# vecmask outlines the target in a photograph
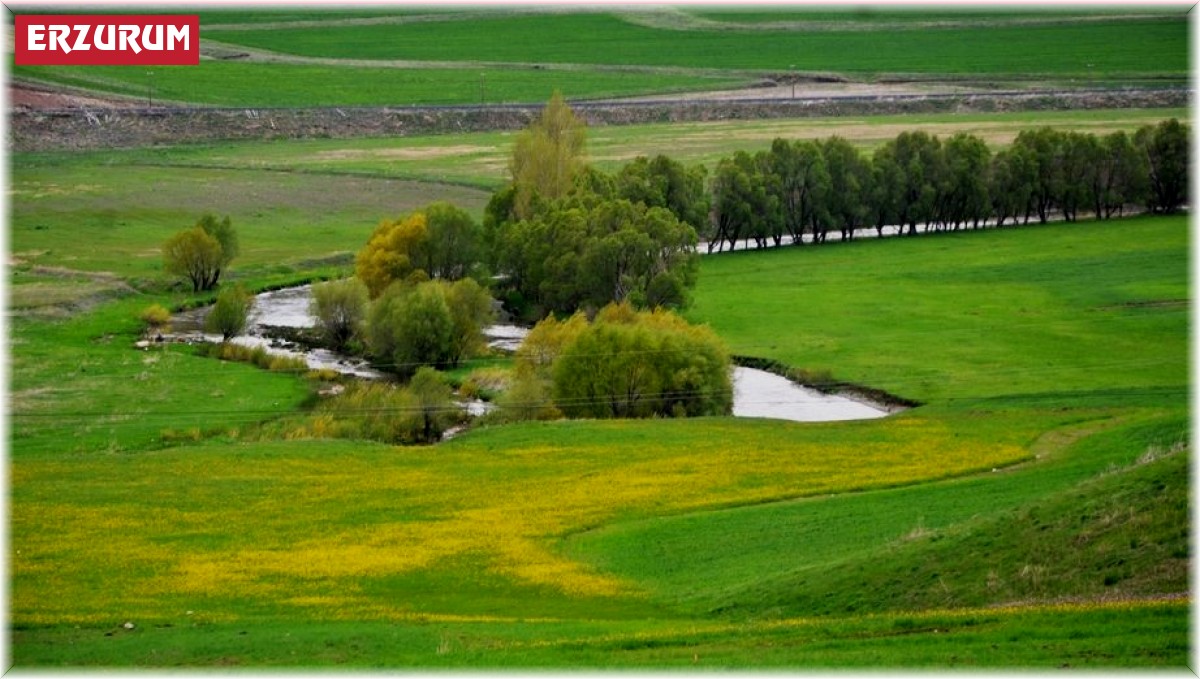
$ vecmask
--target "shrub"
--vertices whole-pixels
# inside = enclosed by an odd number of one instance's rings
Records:
[[[171,318],[171,312],[160,304],[152,304],[144,309],[139,315],[139,319],[143,322],[148,330],[153,332],[157,332],[161,331],[167,327]]]
[[[722,343],[707,327],[691,325],[670,311],[639,312],[627,303],[605,306],[590,325],[579,315],[563,323],[548,319],[529,333],[534,342],[518,352],[517,380],[498,404],[517,419],[547,416],[549,402],[568,417],[605,418],[724,415],[732,410],[732,391],[729,354]]]
[[[456,365],[462,360],[483,348],[482,328],[492,317],[491,297],[476,282],[466,279],[451,284],[443,281],[430,281],[413,285],[393,283],[371,307],[367,325],[367,337],[371,352],[379,366],[389,366],[400,376],[411,376],[422,366]]]
[[[216,302],[205,319],[205,329],[212,332],[221,334],[225,342],[242,332],[246,327],[249,310],[252,302],[252,297],[240,284],[233,287],[224,287],[218,295]]]
[[[317,320],[317,328],[325,341],[334,350],[341,351],[362,331],[368,302],[368,289],[358,278],[348,278],[341,280],[315,284],[312,289],[312,312]]]

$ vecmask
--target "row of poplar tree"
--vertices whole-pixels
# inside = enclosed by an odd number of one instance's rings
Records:
[[[943,140],[921,131],[903,132],[866,155],[841,137],[799,141],[775,140],[770,149],[753,154],[740,152],[719,162],[711,182],[711,221],[703,232],[712,251],[745,239],[761,246],[791,241],[822,243],[833,229],[849,240],[858,229],[896,227],[900,233],[916,233],[918,228],[951,229],[1037,220],[1043,223],[1057,216],[1072,222],[1084,213],[1104,220],[1131,208],[1166,214],[1177,210],[1187,202],[1189,128],[1173,119],[1129,133],[1119,131],[1104,135],[1044,128],[1020,132],[1010,146],[993,154],[984,140],[965,132]]]

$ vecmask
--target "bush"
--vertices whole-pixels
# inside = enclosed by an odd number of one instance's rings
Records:
[[[485,290],[472,280],[466,279],[451,284],[443,281],[430,281],[413,285],[393,283],[372,306],[368,317],[367,332],[371,353],[380,367],[389,367],[401,377],[413,375],[420,366],[453,366],[483,348],[482,329],[492,318],[492,300]]]
[[[670,311],[638,312],[628,303],[605,306],[590,325],[579,315],[562,323],[549,318],[536,326],[518,354],[516,381],[499,403],[501,410],[516,419],[550,416],[550,406],[569,417],[606,418],[725,415],[732,411],[732,390],[729,355],[722,343],[707,327],[691,325]]]
[[[418,372],[410,386],[400,387],[389,383],[356,381],[350,382],[342,393],[323,401],[317,408],[317,412],[301,426],[294,428],[286,435],[290,438],[336,438],[370,440],[393,444],[416,444],[437,442],[448,427],[463,419],[464,415],[450,397],[450,390],[439,373],[426,368]]]
[[[139,315],[139,319],[143,322],[148,330],[152,332],[159,332],[167,327],[171,319],[171,312],[160,304],[152,304],[144,309]]]
[[[368,301],[368,289],[357,277],[317,284],[312,287],[312,312],[317,320],[317,328],[325,342],[334,350],[341,351],[356,337],[361,333],[365,320]]]
[[[205,319],[205,329],[210,332],[221,334],[225,342],[242,332],[246,327],[249,310],[252,303],[252,297],[240,284],[233,287],[226,287],[219,293],[215,304]]]

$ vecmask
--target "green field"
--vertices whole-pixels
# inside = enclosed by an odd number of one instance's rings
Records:
[[[1087,74],[1089,62],[1095,74],[1108,76],[1139,73],[1186,72],[1187,21],[1180,17],[1043,26],[1013,25],[998,21],[982,30],[947,29],[898,31],[885,40],[869,31],[757,31],[749,41],[744,33],[698,29],[677,30],[645,26],[627,16],[592,13],[559,13],[543,15],[496,16],[483,19],[340,27],[230,31],[208,30],[204,35],[217,41],[303,56],[388,60],[461,61],[465,55],[483,62],[585,64],[751,70],[789,70],[867,74],[891,73],[980,74]]]
[[[11,67],[16,78],[64,85],[141,100],[225,106],[377,106],[541,102],[557,89],[573,100],[724,89],[797,74],[832,74],[855,81],[882,79],[967,80],[988,85],[1071,87],[1081,84],[1186,83],[1188,68],[1188,26],[1185,14],[1164,8],[1123,12],[1113,9],[1053,12],[840,12],[824,10],[743,13],[704,13],[680,8],[634,10],[625,12],[541,11],[514,7],[501,10],[439,11],[421,10],[202,11],[204,58],[198,67],[129,68]]]
[[[512,134],[495,132],[432,137],[228,143],[87,153],[14,154],[9,193],[9,599],[11,659],[16,668],[147,667],[694,669],[1185,667],[1190,663],[1189,220],[1178,216],[1030,226],[704,257],[689,319],[710,325],[735,354],[767,358],[914,400],[922,405],[881,420],[816,424],[736,419],[532,423],[479,428],[435,447],[406,447],[296,435],[292,424],[315,405],[318,382],[200,357],[186,345],[138,351],[139,312],[153,302],[179,308],[205,298],[174,289],[161,271],[160,242],[208,210],[233,217],[243,248],[227,277],[255,289],[344,274],[377,222],[446,199],[480,216],[492,190],[503,183]],[[1189,115],[1179,109],[695,123],[593,128],[588,137],[590,160],[609,172],[638,155],[666,153],[683,162],[712,164],[735,151],[765,149],[773,138],[845,137],[866,151],[906,130],[976,133],[997,149],[1022,130],[1043,125],[1102,133]],[[617,54],[629,37],[671,33],[606,14],[515,14],[494,19],[508,32],[591,26],[610,43],[586,53]],[[225,30],[222,40],[267,41],[291,34],[299,49],[321,54],[321,30],[262,28],[273,21],[306,21],[310,13],[206,13],[247,30]],[[376,31],[436,27],[448,47],[467,21],[357,25],[362,55],[375,49]],[[1173,55],[1174,18],[1095,23],[1095,28],[1166,32],[1157,48]],[[249,64],[221,63],[266,81],[284,76]],[[695,20],[756,23],[761,18],[697,12]],[[571,59],[575,48],[566,40],[537,57]],[[394,20],[408,14],[364,10],[346,18]],[[879,21],[937,22],[936,12]],[[728,46],[730,60],[757,58]],[[1083,36],[1064,50],[1091,50]]]

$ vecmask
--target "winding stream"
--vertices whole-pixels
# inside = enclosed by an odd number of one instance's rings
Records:
[[[734,417],[778,419],[805,422],[821,422],[880,418],[890,414],[888,408],[836,395],[825,394],[795,383],[783,377],[758,369],[735,367],[733,373],[734,400],[733,413]],[[368,379],[382,378],[383,374],[369,367],[366,361],[321,349],[302,351],[272,336],[272,328],[311,328],[317,321],[310,313],[311,286],[306,285],[263,293],[256,296],[249,314],[246,332],[230,341],[243,346],[263,347],[273,354],[304,358],[312,369],[331,369],[343,374]],[[172,321],[172,336],[178,339],[220,342],[220,336],[203,333],[203,319],[209,308],[201,308],[177,314]],[[528,332],[527,328],[511,325],[493,325],[484,330],[490,346],[507,351],[515,351]],[[481,402],[471,402],[464,405],[473,416],[485,413],[491,405]]]

